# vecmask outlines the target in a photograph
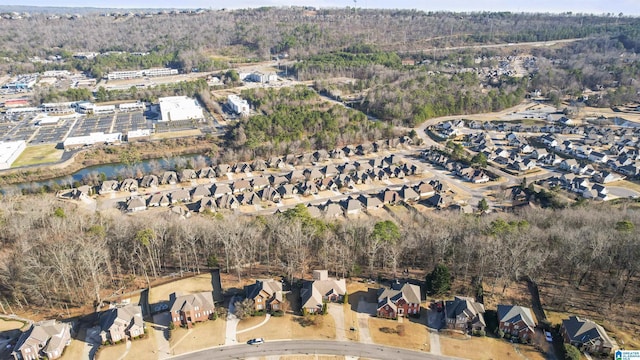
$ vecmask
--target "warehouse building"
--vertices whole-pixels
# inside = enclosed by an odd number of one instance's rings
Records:
[[[61,102],[59,103],[44,103],[40,105],[44,112],[50,114],[66,114],[75,112],[76,103],[72,102]]]
[[[250,112],[250,108],[248,102],[244,99],[243,99],[238,96],[233,94],[228,96],[228,100],[227,103],[230,108],[237,114],[241,115],[242,116],[248,116]]]
[[[204,118],[203,110],[195,99],[184,96],[174,96],[172,97],[167,97],[159,98],[159,104],[161,115],[160,121],[174,121],[195,120],[199,120]]]
[[[139,70],[117,71],[109,72],[107,75],[107,80],[123,80],[139,78],[146,77],[144,76],[150,77],[169,76],[178,74],[178,70],[169,68],[151,68],[149,69]]]
[[[276,74],[274,73],[269,73],[256,72],[249,74],[246,78],[247,80],[260,83],[268,83],[277,82],[278,79]]]
[[[24,151],[26,147],[26,142],[22,140],[18,141],[0,142],[0,169],[6,169],[10,168],[12,164],[20,155]]]
[[[137,102],[133,103],[127,103],[119,104],[118,106],[118,110],[122,112],[135,111],[145,111],[145,104],[141,102]]]
[[[112,143],[120,142],[122,138],[122,133],[114,133],[106,134],[103,132],[96,132],[86,136],[68,137],[63,143],[64,150],[81,147],[87,145],[91,145],[99,143],[111,144]]]

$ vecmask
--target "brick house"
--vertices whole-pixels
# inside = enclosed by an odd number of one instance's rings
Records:
[[[114,308],[100,313],[99,322],[101,329],[100,335],[102,342],[109,342],[113,343],[130,338],[135,338],[144,334],[144,323],[142,315],[142,310],[140,306],[131,304]]]
[[[395,318],[410,315],[420,315],[420,306],[421,300],[420,289],[417,285],[407,284],[409,283],[401,284],[396,282],[391,285],[391,288],[381,289],[378,292],[378,297],[377,316],[384,318]]]
[[[327,270],[313,270],[313,280],[305,282],[301,290],[301,306],[303,310],[311,314],[322,312],[323,302],[341,302],[346,292],[346,284],[345,279],[341,279],[329,278]]]
[[[201,322],[209,320],[211,316],[215,311],[215,307],[212,292],[203,292],[199,293],[180,296],[177,292],[170,295],[170,312],[171,320],[175,326],[185,326],[189,328],[196,322]]]
[[[246,298],[254,300],[254,311],[277,311],[282,310],[283,297],[282,290],[282,283],[272,279],[265,279],[261,280],[256,280],[256,283],[245,287]]]
[[[510,305],[497,305],[497,311],[499,323],[499,330],[506,334],[510,334],[512,337],[516,337],[522,340],[532,339],[535,332],[535,322],[530,308]]]

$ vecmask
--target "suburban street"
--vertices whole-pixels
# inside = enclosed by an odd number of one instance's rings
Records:
[[[177,360],[208,360],[213,358],[217,360],[236,359],[243,359],[253,357],[261,357],[279,355],[309,354],[336,355],[341,356],[348,355],[381,360],[450,360],[459,359],[451,357],[378,345],[372,345],[353,342],[305,340],[299,341],[283,341],[267,342],[261,345],[246,345],[246,344],[213,348],[181,355],[170,358]]]

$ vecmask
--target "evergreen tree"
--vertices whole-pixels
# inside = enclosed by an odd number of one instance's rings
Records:
[[[427,290],[430,294],[437,295],[443,294],[449,290],[451,285],[451,278],[449,270],[447,266],[441,263],[434,268],[434,269],[426,278]]]

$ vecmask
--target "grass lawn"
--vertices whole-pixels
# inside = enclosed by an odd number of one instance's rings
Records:
[[[257,325],[264,321],[264,320],[267,316],[250,316],[240,321],[237,326],[237,331],[240,331]]]
[[[155,354],[155,349],[157,349],[156,338],[149,329],[149,332],[144,339],[136,339],[131,342],[131,347],[127,353],[126,343],[122,342],[116,345],[101,346],[96,357],[97,360],[108,360],[119,359],[124,356],[124,359],[141,360],[154,360],[158,358],[158,354]],[[150,328],[153,324],[147,323],[147,328]]]
[[[0,319],[0,332],[5,331],[20,329],[25,326],[25,323],[24,323],[20,321],[3,319]]]
[[[402,323],[395,320],[378,318],[373,317],[369,319],[369,331],[373,342],[378,344],[396,347],[406,348],[412,350],[429,351],[430,347],[430,343],[429,334],[425,325],[421,323],[414,322],[407,319],[403,319]],[[399,326],[405,326],[404,334],[392,333],[386,333],[380,329],[388,328],[393,331],[397,330]]]
[[[544,354],[536,351],[533,347],[526,345],[518,344],[516,348],[513,344],[501,339],[486,337],[473,337],[466,339],[459,339],[446,336],[440,336],[440,342],[443,355],[479,360],[517,359],[540,360],[545,360]]]
[[[328,315],[323,316],[321,315],[315,315],[317,321],[315,325],[310,325],[302,326],[299,321],[302,317],[288,314],[282,317],[271,317],[269,321],[264,325],[256,329],[243,333],[237,335],[238,342],[243,343],[253,338],[262,337],[267,341],[271,340],[292,339],[327,340],[335,338],[335,324],[333,318]]]
[[[166,301],[169,299],[169,295],[174,292],[178,292],[182,295],[208,291],[212,291],[211,276],[209,272],[192,277],[165,284],[158,286],[152,287],[150,291],[149,300],[150,303],[155,303],[161,301]]]
[[[345,321],[344,327],[348,331],[345,331],[345,335],[347,340],[354,341],[359,341],[359,337],[357,313],[354,311],[352,311],[350,306],[343,306],[344,312],[344,323]],[[348,330],[353,326],[357,330],[353,331]]]
[[[217,319],[196,324],[188,334],[188,330],[181,328],[177,328],[172,331],[170,341],[169,339],[172,354],[181,354],[187,352],[211,347],[215,346],[224,345],[225,339],[226,320],[219,318]]]
[[[193,129],[189,130],[173,131],[168,132],[158,133],[152,135],[151,138],[155,140],[162,139],[171,138],[182,137],[195,136],[202,135],[201,131],[198,129]]]
[[[56,144],[48,144],[46,145],[28,146],[16,160],[11,167],[16,167],[40,164],[55,162],[61,159],[62,155],[64,151],[59,149],[55,149]]]

